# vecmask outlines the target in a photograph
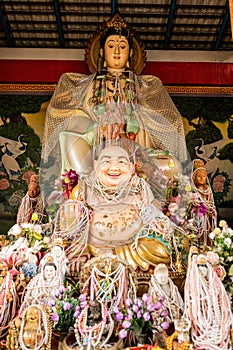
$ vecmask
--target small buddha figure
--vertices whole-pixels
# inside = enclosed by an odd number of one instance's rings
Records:
[[[182,232],[178,230],[163,213],[154,204],[154,197],[147,183],[141,178],[135,175],[133,163],[130,161],[128,153],[122,147],[114,146],[110,146],[103,149],[100,154],[94,165],[94,169],[90,178],[86,178],[85,181],[79,183],[72,193],[73,197],[85,203],[91,210],[91,214],[86,227],[89,232],[82,235],[83,239],[79,238],[78,242],[80,246],[80,251],[84,247],[88,248],[92,256],[100,256],[106,253],[111,253],[130,263],[134,270],[141,269],[147,271],[151,265],[154,266],[159,263],[169,264],[171,261],[171,256],[169,247],[177,240],[172,238],[178,234],[182,242],[179,248],[182,249],[185,255],[185,246],[186,239]],[[61,218],[63,225],[60,225],[60,233],[56,226],[55,230],[60,236],[65,235],[69,232],[69,224],[71,215],[72,202],[68,201],[69,206],[69,210],[66,210],[66,203],[62,206],[63,214]],[[73,213],[74,220],[84,216],[74,212]],[[72,224],[70,230],[75,233],[75,226]],[[66,215],[70,217],[66,222]],[[75,199],[72,206],[75,207]],[[78,245],[75,251],[78,253]],[[79,203],[76,208],[80,208]],[[68,225],[64,227],[64,222]],[[85,198],[82,197],[85,192]],[[73,242],[75,247],[76,241]]]
[[[50,349],[51,335],[51,323],[49,319],[49,314],[47,309],[39,305],[34,304],[30,306],[25,309],[21,317],[17,317],[10,323],[9,333],[7,337],[6,347],[10,350],[22,349]]]
[[[40,262],[41,266],[41,271],[34,277],[31,280],[27,286],[26,293],[22,297],[22,303],[20,309],[20,315],[25,309],[25,308],[35,303],[42,305],[48,305],[49,301],[53,295],[53,292],[57,289],[63,284],[63,280],[56,264],[54,261],[44,260]]]
[[[38,217],[37,222],[38,223],[44,223],[47,215],[45,209],[44,203],[44,199],[41,191],[40,190],[39,181],[39,177],[36,175],[32,175],[29,182],[28,186],[28,190],[26,194],[23,198],[17,214],[17,224],[27,223],[31,222],[32,217],[33,213],[36,213]]]
[[[232,315],[230,301],[225,289],[221,281],[213,269],[213,267],[209,264],[205,255],[201,254],[192,260],[188,267],[188,269],[184,292],[185,298],[185,310],[184,314],[191,324],[191,337],[195,348],[200,349],[212,350],[223,349],[229,349],[230,343],[230,337],[232,329]]]
[[[149,284],[149,294],[153,296],[156,300],[158,296],[165,296],[164,304],[169,311],[169,315],[170,319],[174,322],[175,320],[180,318],[183,313],[184,309],[184,305],[183,300],[177,287],[169,276],[169,272],[167,266],[164,264],[158,264],[155,268]]]
[[[67,271],[68,258],[67,260],[64,248],[64,243],[62,239],[63,238],[56,238],[51,242],[50,247],[50,251],[47,252],[45,256],[45,259],[48,259],[50,255],[55,262],[58,267],[59,272],[59,274],[60,272],[64,279]]]

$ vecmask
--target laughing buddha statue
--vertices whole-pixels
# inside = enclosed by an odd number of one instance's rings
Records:
[[[75,251],[75,260],[86,248],[92,256],[101,256],[109,253],[129,262],[136,271],[146,271],[159,263],[163,263],[176,270],[177,262],[174,258],[174,252],[178,251],[185,257],[188,248],[187,239],[182,229],[174,225],[162,212],[158,207],[151,190],[146,181],[135,174],[134,167],[126,150],[118,146],[107,146],[101,150],[99,157],[95,161],[93,170],[90,176],[80,181],[73,191],[70,199],[61,205],[56,222],[53,238],[62,237],[72,241],[68,255]],[[80,221],[84,222],[86,217],[86,224],[82,235]],[[85,211],[88,207],[89,212]]]

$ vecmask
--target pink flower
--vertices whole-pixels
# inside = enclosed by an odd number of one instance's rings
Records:
[[[165,296],[163,295],[159,295],[158,297],[158,301],[162,302],[163,303],[165,299]]]
[[[165,321],[161,323],[162,330],[163,329],[165,330],[169,328],[169,322]]]
[[[146,293],[144,293],[142,297],[142,300],[145,302],[143,303],[148,303],[150,299],[150,296]]]
[[[167,315],[169,314],[167,309],[165,309],[161,312],[161,316],[165,317],[169,316]]]
[[[122,320],[124,317],[122,312],[120,312],[116,314],[115,317],[118,322]]]
[[[54,322],[58,322],[59,320],[59,315],[57,313],[53,313],[52,315],[52,319]]]
[[[216,265],[218,266],[214,266],[213,268],[215,272],[221,281],[223,281],[226,276],[226,272],[224,267],[221,265]]]
[[[9,188],[10,185],[8,180],[6,178],[2,178],[1,180],[0,178],[0,190],[7,190],[5,189]]]
[[[77,310],[77,311],[74,312],[74,317],[77,319],[79,317],[80,313],[81,312]]]
[[[79,299],[81,302],[86,301],[86,295],[84,294],[80,294]]]
[[[129,319],[133,318],[133,311],[131,309],[127,309],[128,316],[128,320]]]
[[[158,310],[162,309],[163,305],[162,304],[160,301],[157,301],[155,304],[155,309]]]
[[[59,293],[63,294],[65,292],[65,288],[62,284],[59,288]]]
[[[124,339],[122,338],[126,338],[127,334],[127,331],[125,329],[121,329],[118,335],[119,335],[119,338]]]
[[[143,317],[145,321],[149,321],[150,319],[150,313],[149,312],[145,312],[143,315]]]
[[[127,320],[125,320],[124,322],[123,320],[122,327],[125,329],[130,328],[131,324],[131,322]]]
[[[85,300],[80,303],[81,308],[85,308],[86,305],[87,307],[87,300]]]
[[[48,306],[50,306],[50,307],[55,305],[56,303],[56,301],[54,299],[50,299],[48,302]]]
[[[71,306],[72,305],[68,302],[65,302],[63,308],[66,312],[67,311],[70,310]]]
[[[147,309],[150,313],[151,312],[155,310],[155,304],[151,303],[152,304],[148,304]]]
[[[114,306],[114,310],[113,308],[114,313],[119,313],[119,307],[118,306]]]
[[[127,306],[131,306],[132,304],[132,300],[133,299],[130,298],[126,299],[126,304]]]

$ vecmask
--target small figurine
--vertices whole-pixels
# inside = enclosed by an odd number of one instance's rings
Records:
[[[44,223],[47,216],[45,209],[44,200],[42,192],[40,190],[39,181],[39,177],[36,175],[32,175],[30,179],[30,181],[28,185],[28,190],[26,194],[23,198],[17,214],[17,224],[27,223],[31,222],[33,213],[37,214],[38,219],[36,220],[38,224]]]
[[[23,313],[21,317],[17,317],[10,323],[9,332],[7,338],[6,345],[6,349],[11,350],[15,350],[20,349],[24,350],[29,349],[51,350],[51,346],[52,326],[49,312],[47,308],[43,306],[34,304],[26,308]]]
[[[183,314],[184,306],[183,300],[177,287],[169,276],[168,267],[164,264],[158,264],[155,268],[149,284],[149,294],[156,299],[159,296],[165,296],[164,304],[169,311],[169,316],[172,321],[179,318]]]

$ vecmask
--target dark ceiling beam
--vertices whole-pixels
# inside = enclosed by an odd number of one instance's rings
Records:
[[[227,5],[226,8],[225,13],[223,17],[222,23],[215,43],[213,46],[213,50],[218,50],[222,39],[223,37],[224,32],[230,18],[229,5]]]
[[[59,0],[53,0],[55,13],[57,23],[58,31],[60,46],[61,48],[65,47],[64,33],[63,32],[62,24],[60,11]]]
[[[173,21],[174,16],[176,7],[176,0],[171,0],[169,15],[168,20],[167,27],[165,35],[164,44],[164,49],[167,49],[169,44],[171,32]]]
[[[112,16],[116,13],[117,7],[117,1],[115,0],[111,0],[111,16]]]
[[[14,46],[11,36],[11,34],[10,32],[8,23],[5,12],[0,4],[0,20],[2,24],[5,36],[7,42],[7,46],[11,47]]]

